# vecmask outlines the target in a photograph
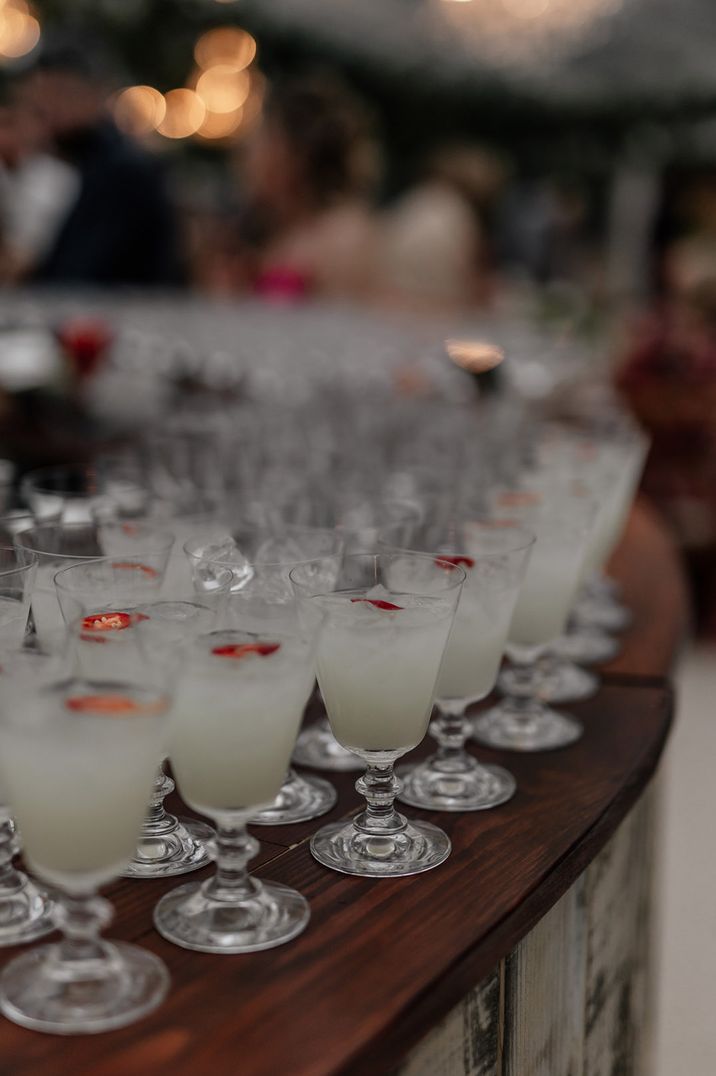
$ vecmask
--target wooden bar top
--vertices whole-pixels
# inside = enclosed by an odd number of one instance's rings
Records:
[[[310,900],[312,919],[304,935],[279,949],[245,956],[214,956],[187,952],[164,941],[152,928],[151,910],[161,895],[187,878],[156,881],[121,880],[107,890],[117,917],[107,936],[137,942],[164,958],[173,979],[169,997],[156,1013],[124,1030],[62,1040],[0,1021],[0,1073],[4,1076],[86,1076],[204,1076],[388,1076],[407,1051],[475,984],[490,971],[555,903],[599,852],[649,782],[658,763],[671,721],[672,698],[665,679],[686,617],[677,564],[654,518],[640,510],[630,525],[625,545],[638,542],[640,551],[619,553],[614,569],[625,585],[637,617],[620,665],[616,661],[597,697],[569,708],[586,725],[583,739],[565,750],[537,755],[520,755],[480,749],[479,757],[505,765],[516,775],[519,789],[511,802],[493,811],[451,815],[405,810],[436,823],[450,833],[454,852],[442,866],[421,876],[387,880],[358,879],[331,872],[312,860],[307,839],[321,824],[357,810],[360,801],[352,786],[356,775],[331,775],[340,795],[336,808],[324,818],[295,826],[254,828],[263,850],[254,864],[258,875],[296,886]],[[644,631],[658,651],[649,656],[641,642]]]

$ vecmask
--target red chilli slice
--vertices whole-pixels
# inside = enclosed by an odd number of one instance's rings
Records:
[[[440,554],[435,560],[435,565],[446,570],[451,570],[457,566],[463,566],[469,569],[473,568],[475,563],[474,559],[468,556],[460,555],[456,555]]]
[[[381,599],[357,598],[352,598],[351,603],[364,603],[369,604],[379,609],[386,611],[399,611],[403,609],[403,607]]]
[[[133,623],[133,614],[112,611],[104,613],[93,614],[83,618],[81,626],[82,632],[91,635],[101,633],[125,630]],[[137,619],[144,615],[138,614]]]
[[[65,708],[77,712],[91,712],[110,715],[141,714],[150,712],[146,706],[141,705],[134,700],[126,696],[114,695],[88,695],[71,697],[65,700]]]
[[[111,565],[113,569],[120,570],[132,570],[140,572],[149,578],[158,578],[159,572],[154,568],[145,564],[129,562],[115,562]]]
[[[279,650],[281,644],[277,643],[251,643],[249,644],[229,644],[213,648],[211,653],[217,656],[239,660],[243,658],[254,654],[264,657],[272,654]]]

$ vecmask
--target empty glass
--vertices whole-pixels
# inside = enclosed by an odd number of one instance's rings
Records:
[[[466,572],[456,564],[448,571],[435,557],[412,553],[387,553],[378,555],[356,555],[345,557],[337,584],[330,586],[316,577],[311,565],[296,566],[290,574],[306,623],[320,623],[316,663],[318,679],[334,735],[343,746],[359,755],[368,769],[355,787],[366,800],[366,809],[349,821],[334,822],[320,829],[311,840],[311,852],[320,863],[344,873],[374,877],[411,875],[436,867],[448,857],[451,845],[446,833],[431,824],[407,819],[395,810],[394,801],[401,787],[393,772],[395,761],[416,746],[426,733],[440,667]]]

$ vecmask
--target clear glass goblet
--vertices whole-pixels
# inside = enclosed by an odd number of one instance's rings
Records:
[[[494,687],[505,646],[510,622],[534,540],[530,532],[507,525],[453,518],[424,526],[415,537],[415,550],[432,553],[436,563],[449,572],[459,565],[467,574],[440,671],[436,691],[437,716],[428,729],[438,744],[438,751],[419,764],[399,767],[397,773],[402,783],[401,802],[426,809],[454,811],[485,810],[509,801],[517,788],[513,776],[502,767],[480,763],[464,749],[472,731],[472,722],[466,715],[467,706],[486,697]],[[382,542],[392,546],[390,529],[382,534]]]
[[[406,819],[393,806],[401,786],[394,773],[394,763],[422,740],[427,729],[440,667],[466,572],[456,564],[449,572],[432,556],[413,553],[386,553],[377,555],[356,555],[345,557],[339,579],[332,587],[315,578],[310,565],[299,565],[289,573],[305,618],[320,621],[316,672],[334,734],[341,744],[361,757],[367,768],[355,787],[366,800],[366,809],[348,822],[340,821],[321,828],[311,840],[311,852],[320,863],[344,873],[374,877],[411,875],[436,867],[448,857],[451,845],[446,833],[431,824]]]
[[[63,936],[60,942],[34,949],[8,963],[0,976],[0,1008],[8,1019],[35,1030],[62,1034],[93,1033],[124,1026],[152,1011],[165,997],[170,979],[162,961],[137,946],[102,941],[98,934],[112,916],[108,902],[97,895],[97,888],[116,877],[132,854],[145,809],[155,767],[164,747],[168,695],[146,668],[136,666],[136,676],[97,681],[65,676],[49,684],[20,670],[0,678],[0,773],[22,832],[25,858],[32,872],[64,894],[53,909],[53,919]]]
[[[154,912],[155,928],[168,940],[187,949],[215,953],[241,953],[272,948],[290,940],[306,928],[310,914],[307,902],[298,892],[279,884],[259,881],[248,874],[247,865],[260,848],[245,828],[262,804],[272,802],[280,787],[314,678],[314,642],[310,632],[298,628],[291,610],[281,623],[277,617],[271,630],[254,633],[243,631],[220,631],[198,638],[184,661],[175,705],[170,754],[182,798],[201,814],[209,816],[216,824],[216,874],[208,880],[183,885],[161,898]]]
[[[195,578],[205,585],[216,571],[233,570],[236,575],[236,585],[232,586],[224,617],[226,627],[256,631],[270,623],[273,616],[283,617],[286,605],[294,606],[294,597],[288,577],[290,567],[312,558],[319,558],[329,578],[336,579],[342,547],[342,537],[331,529],[274,523],[270,528],[236,522],[231,525],[231,541],[236,545],[233,553],[228,545],[217,555],[218,546],[211,546],[203,539],[186,543],[185,550],[194,567]],[[322,816],[335,806],[337,795],[332,785],[322,777],[298,773],[289,765],[285,779],[273,803],[268,804],[251,819],[252,824],[271,825],[296,823]]]
[[[187,577],[184,588],[177,594],[175,578],[170,592],[165,598],[162,580],[130,568],[128,563],[118,570],[111,557],[69,567],[56,574],[55,581],[61,608],[68,624],[79,622],[78,659],[95,671],[101,658],[109,674],[123,654],[119,647],[124,642],[151,649],[151,657],[177,676],[184,651],[195,637],[214,628],[232,576],[230,572],[218,573],[210,590],[196,595]],[[157,771],[147,814],[135,854],[123,873],[130,877],[155,878],[182,874],[204,867],[210,860],[214,831],[202,821],[168,813],[164,807],[164,800],[175,788],[162,763]],[[102,650],[98,653],[98,644],[118,643]],[[135,660],[130,648],[127,659]],[[135,627],[136,633],[125,629]],[[184,561],[185,575],[189,574]]]
[[[543,656],[539,663],[537,692],[544,701],[555,704],[579,701],[593,696],[599,689],[600,681],[598,676],[563,656],[562,647],[563,636],[557,643],[553,651]],[[497,684],[503,694],[511,694],[515,679],[514,670],[508,666],[500,672]]]
[[[574,718],[548,707],[540,695],[540,675],[539,660],[549,653],[553,644],[563,632],[578,584],[585,547],[594,513],[594,504],[562,492],[558,496],[544,499],[538,512],[532,512],[529,526],[537,536],[510,625],[507,649],[512,667],[511,694],[473,721],[473,734],[478,741],[489,746],[518,751],[541,751],[566,746],[582,736],[582,727]]]
[[[18,850],[19,844],[8,802],[8,794],[0,775],[0,946],[11,946],[32,941],[52,932],[55,928],[52,918],[52,902],[49,896],[24,873],[14,868],[13,859]],[[8,678],[8,668],[13,668],[16,676],[22,666],[38,682],[55,673],[55,666],[47,656],[31,650],[14,650],[21,645],[21,639],[9,641],[10,651],[4,645],[0,657],[0,678]],[[0,685],[0,700],[2,696],[2,685]]]
[[[143,572],[138,568],[131,569],[146,581],[161,582],[173,542],[172,534],[163,529],[141,523],[134,522],[113,524],[64,523],[44,524],[29,528],[16,534],[14,543],[17,547],[35,552],[39,561],[31,608],[32,628],[41,648],[46,649],[63,645],[66,625],[59,603],[54,578],[58,571],[71,565],[97,559],[107,555],[112,556],[118,565],[129,562],[145,566],[147,570]]]

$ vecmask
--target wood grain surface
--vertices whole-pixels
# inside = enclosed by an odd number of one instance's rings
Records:
[[[121,880],[107,889],[117,914],[109,936],[138,942],[165,959],[172,977],[171,995],[157,1012],[129,1028],[100,1035],[59,1040],[0,1021],[0,1076],[52,1076],[70,1071],[75,1076],[204,1076],[382,1076],[397,1071],[414,1045],[495,970],[527,933],[559,900],[598,855],[653,776],[668,732],[673,700],[662,678],[670,665],[666,638],[677,639],[660,628],[658,657],[649,668],[639,646],[638,632],[672,614],[683,620],[683,610],[667,606],[653,585],[640,592],[628,591],[638,613],[632,647],[636,671],[617,666],[595,698],[569,708],[585,724],[584,738],[566,750],[540,755],[514,755],[481,749],[480,757],[506,765],[518,778],[518,792],[511,802],[492,812],[451,815],[405,810],[443,826],[453,840],[453,853],[442,867],[414,878],[386,880],[355,879],[323,869],[309,854],[308,839],[322,822],[346,815],[359,806],[352,775],[334,775],[339,803],[324,819],[295,826],[254,828],[262,847],[256,874],[297,887],[310,900],[312,917],[307,931],[292,943],[266,953],[224,957],[187,952],[164,941],[152,928],[151,912],[160,895],[187,878],[158,881]],[[646,519],[647,553],[650,536],[662,539],[652,519]],[[657,544],[651,569],[664,568],[662,547]],[[639,528],[628,540],[646,542]],[[0,963],[14,954],[5,949]],[[210,867],[192,877],[206,877]]]

